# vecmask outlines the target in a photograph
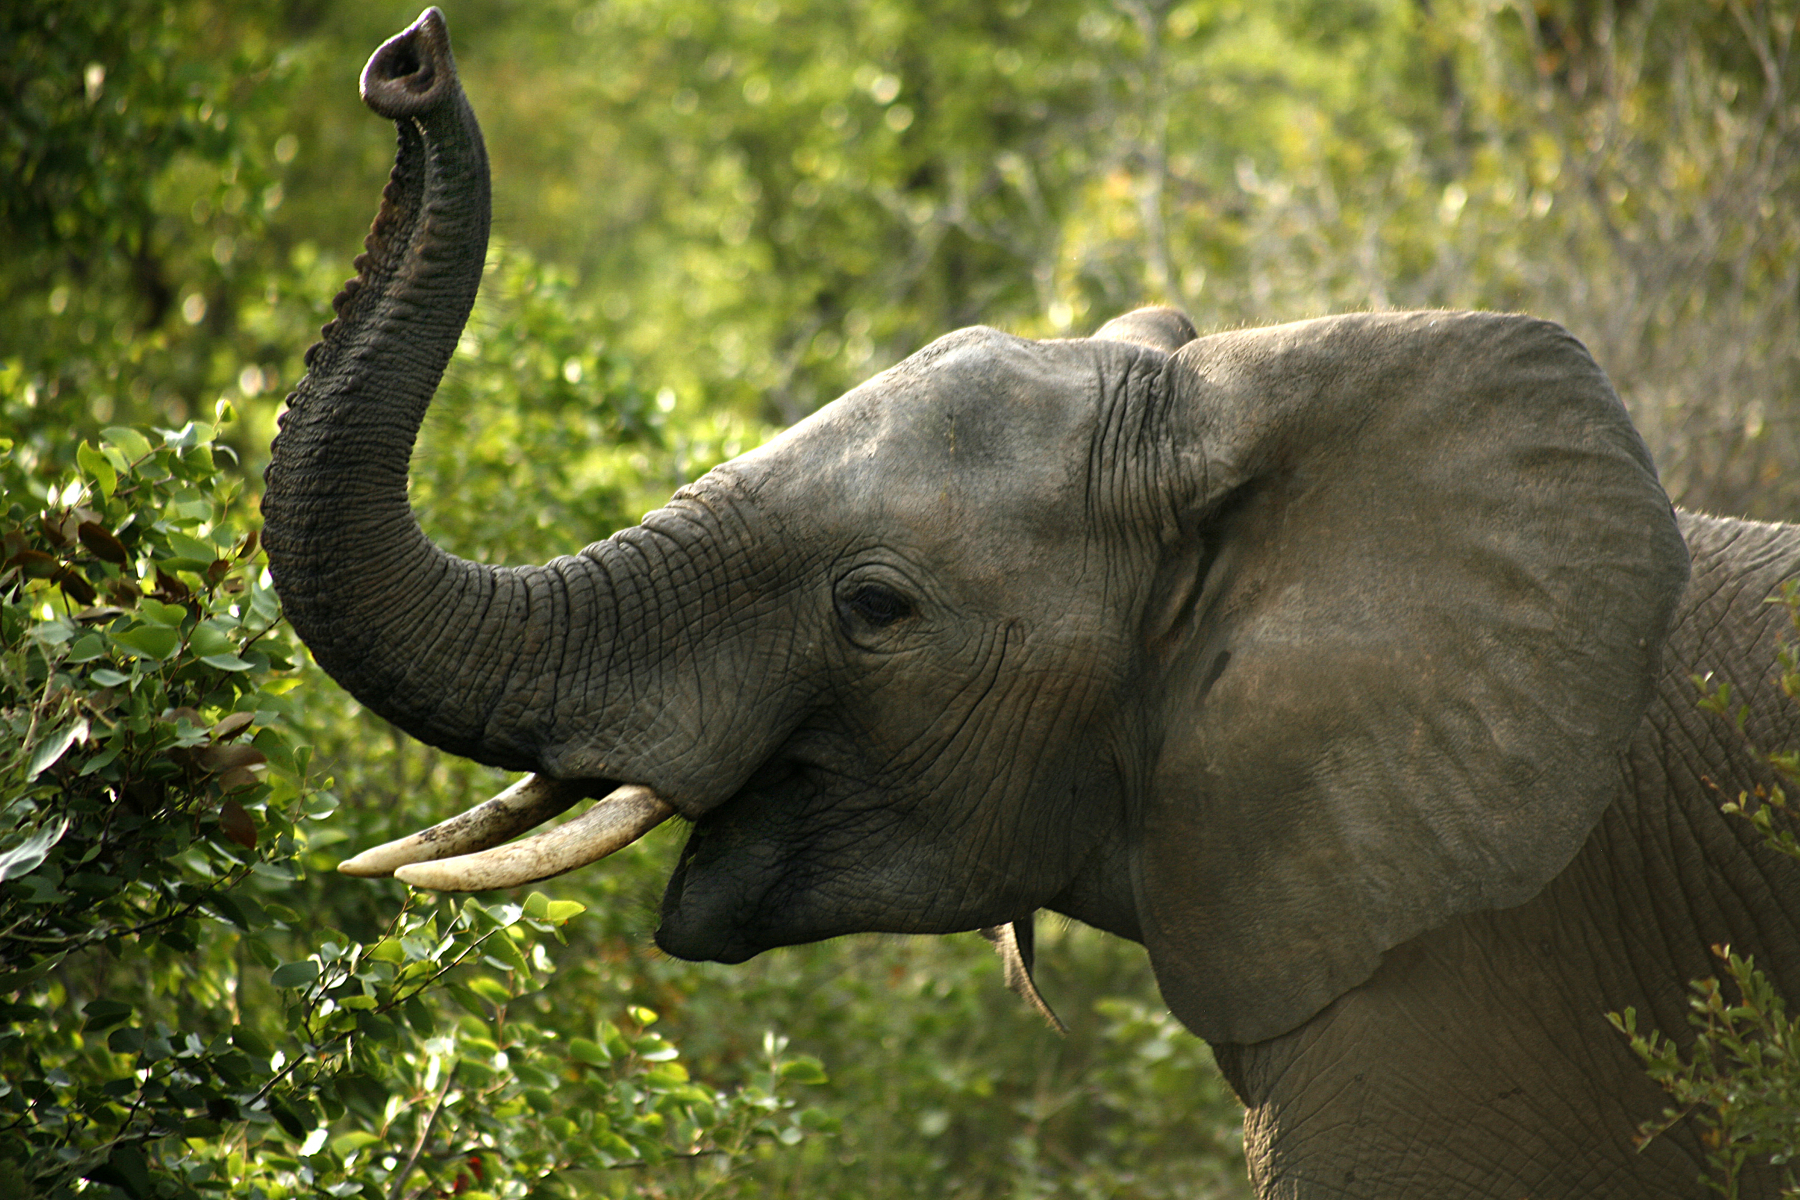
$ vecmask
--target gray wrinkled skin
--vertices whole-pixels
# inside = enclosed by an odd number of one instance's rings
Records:
[[[981,327],[950,334],[676,496],[641,525],[541,567],[494,569],[452,558],[425,539],[405,502],[406,458],[478,285],[487,229],[486,155],[435,10],[370,60],[364,97],[400,131],[396,167],[364,256],[285,416],[267,478],[265,546],[289,617],[320,663],[365,704],[432,745],[604,794],[619,783],[650,786],[694,824],[664,899],[658,944],[679,957],[736,962],[772,947],[858,931],[945,932],[998,927],[1012,982],[1031,996],[1029,916],[1047,907],[1144,944],[1170,1008],[1214,1049],[1244,1101],[1253,1174],[1264,1196],[1702,1197],[1702,1153],[1687,1124],[1634,1151],[1632,1133],[1662,1102],[1602,1014],[1627,1006],[1682,1037],[1684,989],[1727,941],[1800,996],[1800,874],[1717,804],[1766,778],[1741,736],[1695,711],[1694,673],[1731,681],[1759,745],[1792,745],[1795,711],[1770,682],[1782,614],[1763,600],[1800,568],[1800,530],[1672,513],[1644,447],[1604,376],[1573,337],[1542,321],[1488,314],[1364,314],[1199,337],[1180,313],[1142,309],[1081,340],[1031,341]]]

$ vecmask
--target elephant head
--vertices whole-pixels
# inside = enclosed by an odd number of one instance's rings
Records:
[[[664,898],[658,944],[683,958],[741,961],[767,948],[857,931],[950,932],[1006,924],[1048,907],[1144,943],[1174,1013],[1207,1039],[1253,1042],[1292,1029],[1373,971],[1386,950],[1460,913],[1521,903],[1564,868],[1613,794],[1617,756],[1642,716],[1688,559],[1650,460],[1605,377],[1573,337],[1546,322],[1484,314],[1364,314],[1202,337],[1175,311],[1140,309],[1081,339],[1033,340],[982,327],[952,332],[681,492],[641,524],[544,566],[496,569],[452,558],[423,536],[405,500],[409,448],[470,307],[482,269],[488,214],[487,159],[435,9],[376,53],[363,77],[364,99],[399,128],[398,158],[367,248],[288,408],[267,477],[264,544],[289,617],[320,663],[367,706],[427,743],[540,778],[523,791],[359,863],[447,887],[522,882],[593,858],[673,811],[693,824]],[[583,820],[609,828],[464,858],[577,799],[630,788]]]

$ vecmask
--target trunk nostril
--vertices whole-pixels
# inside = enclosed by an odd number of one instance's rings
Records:
[[[420,72],[424,65],[417,54],[415,45],[410,39],[402,42],[390,43],[379,51],[371,63],[371,74],[382,82],[403,80]],[[433,73],[426,67],[423,80],[413,82],[413,90],[420,91],[429,86]]]
[[[426,110],[446,102],[454,102],[459,95],[447,29],[437,8],[428,9],[412,26],[385,42],[371,57],[361,76],[361,91],[365,102],[379,115],[396,120],[422,115]],[[448,86],[439,87],[439,82],[448,80]]]

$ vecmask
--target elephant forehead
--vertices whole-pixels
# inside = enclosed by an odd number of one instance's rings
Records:
[[[1012,512],[1036,511],[1084,480],[1098,410],[1100,357],[1081,342],[1036,342],[980,327],[948,335],[830,404],[726,469],[760,499],[820,511],[833,506],[851,520],[877,512],[927,524],[985,518],[1004,521]]]

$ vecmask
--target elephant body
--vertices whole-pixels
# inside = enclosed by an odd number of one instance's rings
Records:
[[[1770,682],[1782,613],[1764,600],[1800,568],[1797,531],[1674,513],[1618,396],[1581,344],[1549,322],[1480,312],[1359,314],[1201,336],[1179,312],[1144,308],[1079,339],[1036,341],[981,327],[946,335],[757,449],[687,486],[641,524],[545,565],[498,569],[450,557],[423,535],[406,502],[406,459],[480,283],[488,223],[488,161],[435,9],[369,60],[363,98],[398,129],[397,161],[366,248],[286,412],[266,480],[264,544],[287,615],[322,666],[370,708],[422,740],[535,779],[467,815],[355,858],[344,869],[469,890],[522,883],[584,865],[675,812],[694,824],[665,892],[657,943],[674,956],[736,963],[768,948],[851,933],[996,930],[1011,980],[1029,992],[1031,914],[1048,908],[1144,944],[1170,1010],[1207,1041],[1245,1102],[1252,1169],[1264,1196],[1701,1196],[1697,1130],[1681,1123],[1637,1154],[1631,1139],[1662,1103],[1604,1014],[1625,1007],[1684,1041],[1686,988],[1727,942],[1800,996],[1800,873],[1717,805],[1768,780],[1742,733],[1696,710],[1693,674],[1731,682],[1764,748],[1792,745],[1795,710]],[[513,832],[586,796],[608,798],[552,835],[500,847]]]
[[[1376,974],[1291,1033],[1254,1045],[1214,1046],[1220,1064],[1247,1105],[1246,1144],[1261,1194],[1270,1197],[1488,1195],[1502,1157],[1516,1164],[1516,1194],[1535,1199],[1705,1197],[1706,1152],[1690,1123],[1679,1124],[1637,1150],[1631,1132],[1663,1115],[1668,1100],[1603,1015],[1634,1007],[1640,1024],[1679,1036],[1686,1027],[1689,981],[1718,973],[1715,945],[1750,954],[1785,996],[1800,996],[1800,874],[1742,819],[1719,811],[1720,802],[1774,781],[1747,745],[1792,746],[1800,732],[1800,708],[1779,696],[1771,674],[1788,613],[1767,599],[1800,572],[1800,527],[1681,514],[1694,569],[1666,644],[1657,695],[1618,764],[1617,794],[1573,862],[1537,896],[1516,908],[1463,915],[1391,951]],[[1744,735],[1696,707],[1696,675],[1729,684],[1751,713]],[[1775,1195],[1775,1180],[1752,1173],[1742,1195]]]

